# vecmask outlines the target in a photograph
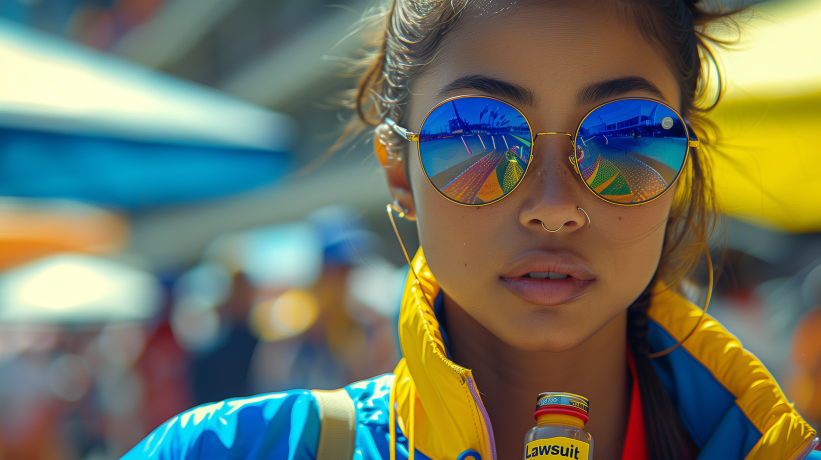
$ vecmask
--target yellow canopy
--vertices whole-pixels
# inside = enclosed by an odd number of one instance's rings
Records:
[[[793,232],[821,232],[821,58],[821,1],[794,1],[764,3],[756,7],[760,15],[744,24],[744,38],[736,49],[718,50],[717,57],[725,69],[725,79],[728,83],[726,96],[710,116],[721,127],[722,139],[720,151],[716,158],[715,175],[719,204],[726,212],[736,217],[770,227]]]

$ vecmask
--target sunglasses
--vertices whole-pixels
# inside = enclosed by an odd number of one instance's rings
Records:
[[[394,131],[407,140],[417,142],[420,163],[431,185],[444,197],[458,204],[470,206],[486,205],[500,200],[511,193],[521,182],[532,162],[532,146],[539,135],[568,135],[575,150],[568,158],[588,189],[604,201],[620,205],[635,205],[649,202],[659,197],[672,186],[682,171],[691,147],[698,147],[700,141],[691,139],[692,133],[683,119],[676,111],[664,103],[649,98],[623,98],[607,102],[593,109],[583,117],[574,134],[558,132],[534,132],[524,114],[514,106],[496,98],[484,96],[458,96],[441,102],[427,113],[417,133],[412,133],[389,119],[384,120]]]

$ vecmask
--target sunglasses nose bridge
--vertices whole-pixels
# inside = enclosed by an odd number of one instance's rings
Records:
[[[539,133],[535,133],[534,138],[542,135],[565,135],[571,138],[571,140],[573,136],[571,133],[563,132],[543,132]]]
[[[573,134],[565,132],[542,132],[540,133],[536,133],[533,137],[533,142],[535,142],[536,138],[540,136],[547,135],[558,135],[567,136],[571,143],[572,145],[573,143]]]

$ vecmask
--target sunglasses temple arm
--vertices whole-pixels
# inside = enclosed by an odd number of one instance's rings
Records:
[[[696,135],[690,127],[689,122],[685,120],[685,126],[687,130],[688,136],[688,147],[692,148],[696,148],[700,147],[700,141]]]
[[[411,132],[404,128],[400,126],[393,120],[389,118],[385,118],[385,122],[399,135],[405,139],[409,141],[419,141],[419,135],[415,133]]]

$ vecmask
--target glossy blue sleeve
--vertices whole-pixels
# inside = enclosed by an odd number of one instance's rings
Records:
[[[318,407],[310,391],[297,390],[285,392],[233,399],[200,406],[175,416],[155,430],[124,456],[122,460],[219,459],[266,459],[313,460],[316,456],[320,425]]]

